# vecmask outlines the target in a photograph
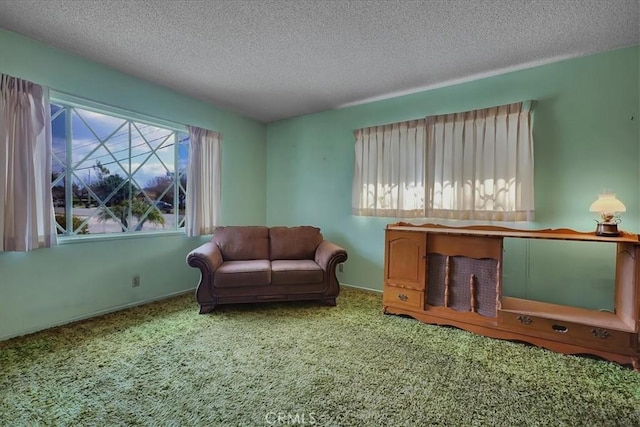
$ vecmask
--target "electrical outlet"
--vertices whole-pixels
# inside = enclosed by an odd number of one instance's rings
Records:
[[[338,270],[339,272],[343,272],[344,271],[342,262],[341,264],[338,265]]]
[[[140,286],[140,276],[138,275],[134,275],[132,279],[132,287],[136,287]]]

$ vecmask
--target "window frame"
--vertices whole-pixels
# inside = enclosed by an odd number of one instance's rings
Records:
[[[174,134],[175,141],[173,153],[173,161],[174,173],[178,171],[179,153],[178,134],[183,133],[188,139],[189,131],[187,126],[176,122],[97,102],[62,92],[51,90],[50,97],[50,104],[59,105],[65,109],[66,119],[65,130],[70,128],[71,115],[67,113],[75,108],[132,122],[161,128]],[[77,243],[93,241],[97,241],[177,235],[185,235],[185,213],[180,219],[179,210],[174,208],[174,228],[162,230],[137,231],[131,230],[109,233],[81,234],[58,234],[58,243]],[[71,186],[65,185],[65,201],[64,208],[66,219],[65,230],[72,228],[73,216],[73,199]],[[73,133],[65,132],[66,140],[66,157],[65,164],[72,164],[69,160],[73,151]],[[74,167],[65,167],[65,182],[73,182]],[[173,189],[175,197],[179,198],[180,190],[180,174],[173,181]],[[125,179],[129,180],[132,176],[129,171]],[[150,148],[149,153],[156,151]],[[52,185],[49,190],[54,190]],[[186,193],[186,186],[183,191]],[[54,220],[58,232],[57,224]],[[187,208],[185,204],[185,212]]]

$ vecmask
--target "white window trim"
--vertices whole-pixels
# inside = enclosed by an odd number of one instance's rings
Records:
[[[69,107],[77,108],[102,114],[108,115],[130,121],[134,121],[153,126],[161,127],[174,132],[182,132],[188,134],[189,130],[187,126],[179,123],[149,115],[80,97],[64,92],[50,89],[50,100],[51,104],[62,104]],[[177,229],[165,230],[157,230],[141,232],[104,233],[84,235],[57,235],[58,244],[64,244],[87,243],[101,241],[142,238],[177,235],[186,236],[186,231],[184,224]],[[67,199],[65,206],[65,212],[71,207],[67,206],[72,202]]]
[[[150,115],[130,110],[91,100],[74,95],[52,89],[50,92],[51,103],[59,102],[70,106],[113,116],[126,120],[139,121],[143,123],[161,127],[174,131],[188,133],[189,131],[187,126],[176,122]]]

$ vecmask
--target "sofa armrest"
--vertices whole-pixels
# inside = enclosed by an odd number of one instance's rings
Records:
[[[222,254],[218,246],[211,241],[205,243],[188,253],[186,260],[188,265],[200,269],[200,280],[196,292],[196,298],[200,305],[200,314],[208,313],[213,310],[216,304],[216,297],[213,288],[213,279],[215,271],[223,262]]]
[[[188,253],[186,260],[188,265],[200,269],[203,276],[208,276],[214,273],[217,268],[222,264],[223,260],[221,252],[217,245],[212,242],[207,242]]]
[[[347,253],[345,249],[331,242],[325,240],[316,248],[315,261],[323,270],[328,271],[335,268],[336,265],[347,260]]]

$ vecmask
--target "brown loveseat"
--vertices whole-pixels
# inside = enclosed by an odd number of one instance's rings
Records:
[[[335,305],[339,290],[339,284],[335,272],[337,265],[347,260],[347,254],[344,249],[324,239],[318,228],[309,226],[287,227],[242,226],[215,227],[212,239],[189,253],[187,257],[187,264],[200,270],[201,276],[196,295],[201,314],[210,312],[219,304],[270,301],[309,300],[321,300],[330,305]]]

